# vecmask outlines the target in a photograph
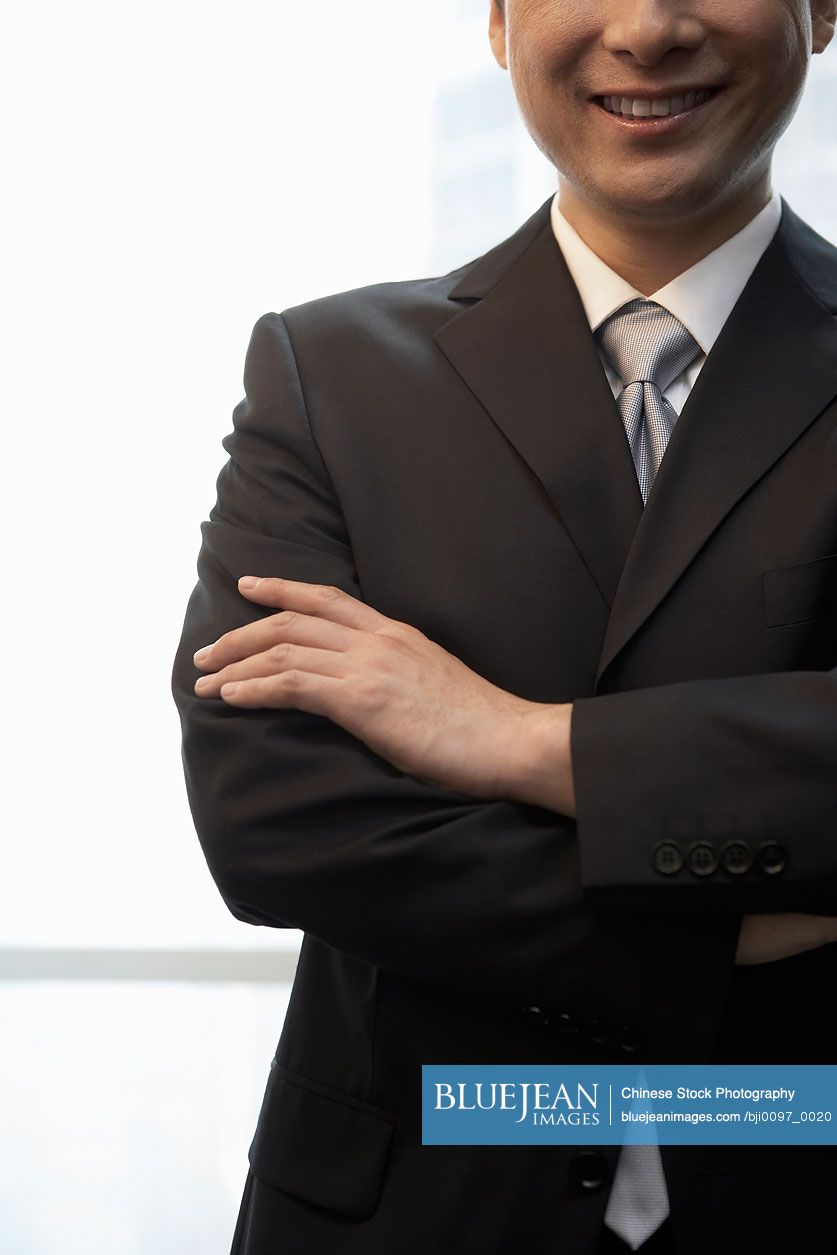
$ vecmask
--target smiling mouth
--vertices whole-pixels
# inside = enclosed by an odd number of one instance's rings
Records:
[[[692,90],[668,97],[654,97],[610,95],[592,97],[593,102],[605,111],[625,121],[637,120],[645,124],[653,123],[689,112],[706,103],[719,91],[719,86]]]

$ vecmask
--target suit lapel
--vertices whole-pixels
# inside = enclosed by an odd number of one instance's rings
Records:
[[[436,331],[435,339],[449,361],[543,486],[611,612],[595,684],[653,612],[731,509],[837,395],[837,328],[832,312],[837,306],[835,250],[816,235],[784,203],[781,223],[721,332],[678,419],[644,510],[621,418],[599,358],[580,299],[551,230],[548,200],[515,235],[468,267],[450,294],[451,300],[472,302]]]
[[[596,349],[577,291],[551,230],[548,201],[516,235],[478,261],[449,295],[456,300],[477,300],[437,330],[436,341],[466,384],[540,481],[608,606],[612,602],[643,504],[622,423]]]
[[[776,235],[761,258],[712,349],[675,426],[628,553],[615,596],[598,669],[597,687],[608,667],[659,604],[736,502],[763,476],[837,394],[837,325],[829,307],[809,290],[791,260],[800,262],[803,274],[821,241],[783,204],[783,217]],[[834,253],[827,257],[826,279],[834,277]]]

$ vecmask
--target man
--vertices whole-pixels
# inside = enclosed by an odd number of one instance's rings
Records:
[[[621,1250],[826,1255],[837,1243],[836,1147],[422,1147],[419,1102],[422,1063],[665,1062],[834,1063],[837,944],[837,252],[771,191],[771,152],[795,110],[810,57],[833,37],[836,0],[511,0],[491,6],[489,36],[535,142],[556,166],[559,191],[506,241],[446,277],[348,291],[259,319],[246,357],[246,397],[236,409],[173,673],[190,804],[209,868],[230,911],[243,922],[305,930],[299,966],[253,1142],[232,1252],[242,1255],[572,1255]]]

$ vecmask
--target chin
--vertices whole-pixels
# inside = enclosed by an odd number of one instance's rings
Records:
[[[612,214],[635,214],[639,216],[661,218],[679,217],[684,214],[700,212],[709,209],[723,198],[723,183],[719,184],[718,180],[650,177],[646,175],[640,178],[623,180],[618,184],[600,188],[594,198]]]

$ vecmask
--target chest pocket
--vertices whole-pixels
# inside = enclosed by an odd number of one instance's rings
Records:
[[[831,554],[805,563],[764,571],[762,575],[765,621],[767,627],[779,627],[815,621],[837,612],[837,554]]]
[[[247,1157],[255,1177],[273,1187],[313,1204],[354,1219],[369,1219],[377,1208],[397,1115],[289,1070],[273,1060],[256,1129]]]

